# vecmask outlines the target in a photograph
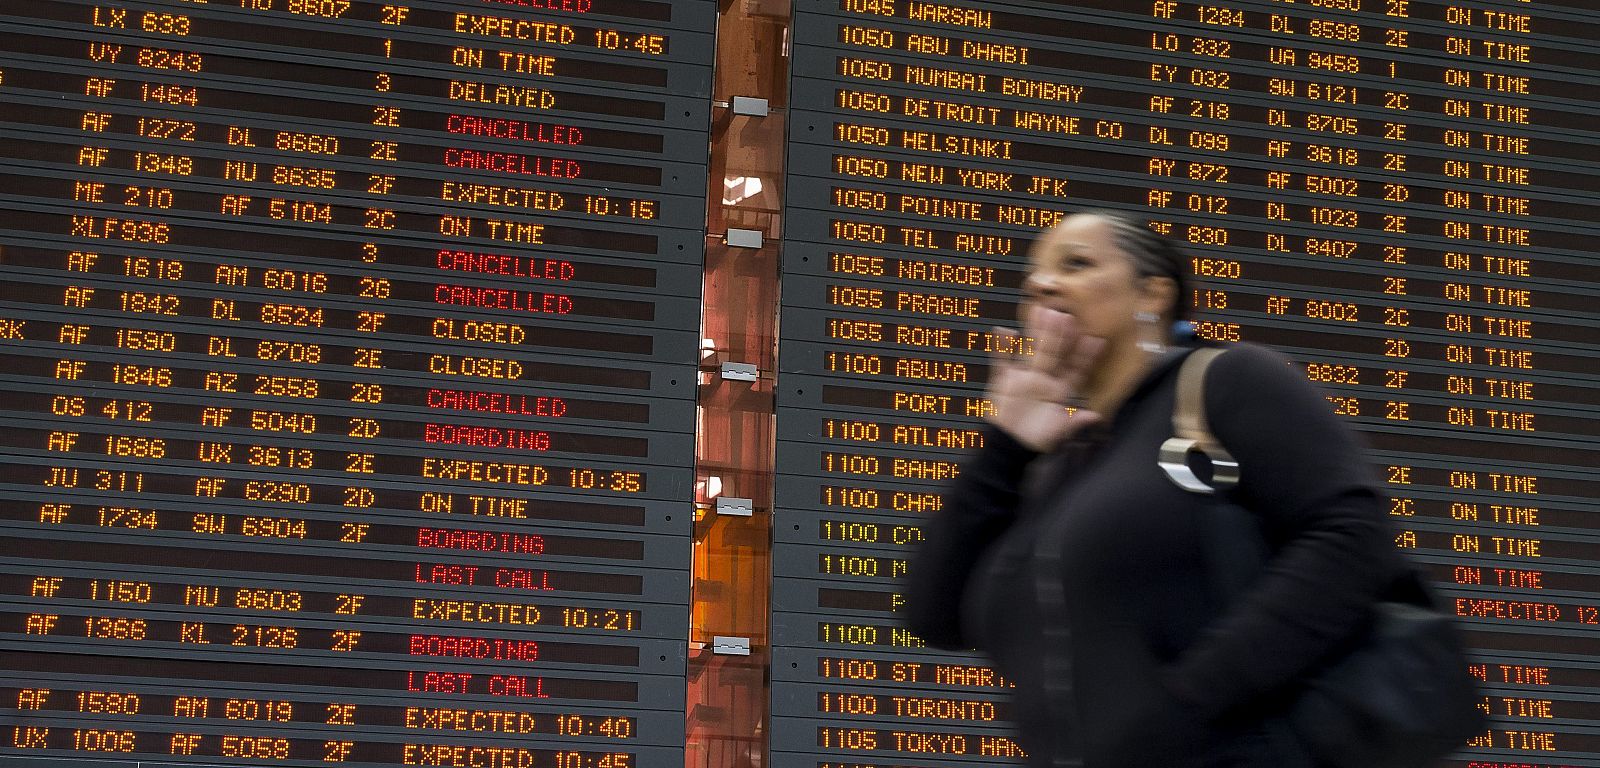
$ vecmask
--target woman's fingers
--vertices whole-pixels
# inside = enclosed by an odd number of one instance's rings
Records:
[[[1064,365],[1059,375],[1071,378],[1073,386],[1077,386],[1084,375],[1092,366],[1104,347],[1106,342],[1104,338],[1084,335],[1080,334],[1068,359],[1063,361]]]
[[[1035,337],[1036,341],[1034,366],[1038,369],[1073,385],[1093,363],[1104,347],[1104,339],[1087,336],[1082,331],[1076,318],[1069,314],[1053,310],[1045,310],[1045,314],[1038,321],[1039,336]]]
[[[1062,340],[1058,353],[1050,361],[1048,370],[1051,375],[1070,383],[1075,376],[1074,362],[1077,357],[1077,351],[1082,344],[1083,336],[1076,317],[1064,313],[1057,313],[1059,317],[1056,332]]]
[[[993,366],[998,369],[1012,369],[1018,367],[1023,363],[1019,359],[1020,353],[1016,344],[996,344],[992,345],[989,355]],[[1018,332],[1014,329],[992,326],[990,334],[998,339],[1014,340],[1019,336]]]
[[[1067,373],[1080,337],[1077,319],[1071,315],[1052,309],[1040,308],[1029,330],[1034,342],[1033,367],[1052,376],[1062,376]]]
[[[1035,304],[1027,304],[1022,313],[1023,326],[1020,334],[1016,330],[996,328],[992,331],[996,339],[1017,340],[1019,335],[1028,337],[1032,344],[1032,354],[1028,360],[1019,359],[1018,344],[998,344],[1014,351],[997,349],[990,354],[995,366],[988,392],[996,409],[989,419],[1023,442],[1038,450],[1048,450],[1073,431],[1098,419],[1098,415],[1082,409],[1077,390],[1085,369],[1097,359],[1106,344],[1103,339],[1083,335],[1078,320],[1069,314]],[[1068,411],[1067,405],[1078,405],[1076,412]]]
[[[1064,314],[1038,304],[1030,304],[1024,317],[1023,329],[1034,341],[1033,359],[1030,364],[1036,369],[1046,371],[1054,370],[1056,363],[1064,353],[1068,340],[1064,332],[1063,322],[1067,319]]]

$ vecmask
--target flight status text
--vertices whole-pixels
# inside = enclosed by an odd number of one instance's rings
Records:
[[[43,0],[0,8],[0,334],[7,429],[0,441],[0,753],[4,756],[220,764],[629,768],[681,761],[691,470],[702,237],[691,225],[703,212],[713,3],[687,1]]]
[[[1077,209],[1128,211],[1187,247],[1196,335],[1212,343],[1256,342],[1283,350],[1370,445],[1400,547],[1417,556],[1467,629],[1491,727],[1463,746],[1456,765],[1556,765],[1600,752],[1587,728],[1600,714],[1579,690],[1600,685],[1600,580],[1594,575],[1598,484],[1588,468],[1596,440],[1597,287],[1593,247],[1600,181],[1591,68],[1600,26],[1577,2],[1325,0],[983,2],[978,0],[805,0],[797,4],[783,292],[774,607],[773,764],[783,767],[946,765],[1025,758],[1007,726],[1007,682],[972,655],[934,654],[900,624],[910,554],[965,454],[982,447],[986,383],[993,354],[1031,354],[1031,339],[993,332],[1015,324],[1031,239]]]

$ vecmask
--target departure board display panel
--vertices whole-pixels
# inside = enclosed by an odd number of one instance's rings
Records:
[[[0,313],[4,431],[0,450],[0,761],[8,765],[128,763],[614,768],[682,763],[694,410],[715,3],[698,0],[249,0],[220,2],[43,0],[0,4]]]
[[[1451,761],[1458,766],[1586,764],[1599,758],[1600,620],[1600,484],[1593,476],[1600,353],[1600,261],[1593,253],[1600,203],[1594,76],[1600,21],[1580,2],[1340,0],[1182,2],[802,0],[796,3],[781,326],[773,613],[773,764],[779,768],[955,766],[1023,759],[1007,723],[1007,683],[973,654],[933,653],[901,625],[901,583],[925,516],[937,511],[962,457],[980,446],[990,352],[1027,353],[1028,342],[994,334],[994,325],[1014,327],[1028,247],[1036,234],[1077,209],[1132,211],[1188,247],[1197,335],[1209,341],[1263,343],[1284,351],[1371,446],[1399,546],[1422,563],[1467,631],[1490,725]]]

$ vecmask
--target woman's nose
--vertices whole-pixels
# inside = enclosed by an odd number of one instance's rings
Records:
[[[1038,272],[1029,274],[1025,279],[1023,287],[1024,291],[1030,294],[1044,296],[1053,295],[1056,291],[1058,286],[1054,278]]]

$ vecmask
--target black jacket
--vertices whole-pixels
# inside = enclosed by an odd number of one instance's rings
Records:
[[[1273,553],[1266,569],[1241,596],[1222,595],[1208,577],[1203,538],[1210,498],[1185,492],[1169,481],[1156,464],[1158,446],[1172,434],[1171,421],[1177,372],[1185,349],[1161,359],[1111,420],[1042,458],[991,426],[984,448],[965,462],[910,569],[908,616],[912,630],[937,647],[984,650],[1004,675],[1015,681],[1020,740],[1036,765],[1048,764],[1052,752],[1083,759],[1087,768],[1254,764],[1262,724],[1297,680],[1358,632],[1401,566],[1371,470],[1354,438],[1297,366],[1260,346],[1238,345],[1214,361],[1206,376],[1206,411],[1213,433],[1241,464],[1243,479],[1231,497],[1257,515]],[[1043,687],[1048,649],[1035,589],[1034,539],[1046,533],[1063,537],[1062,581],[1071,667],[1067,703],[1050,700]]]

